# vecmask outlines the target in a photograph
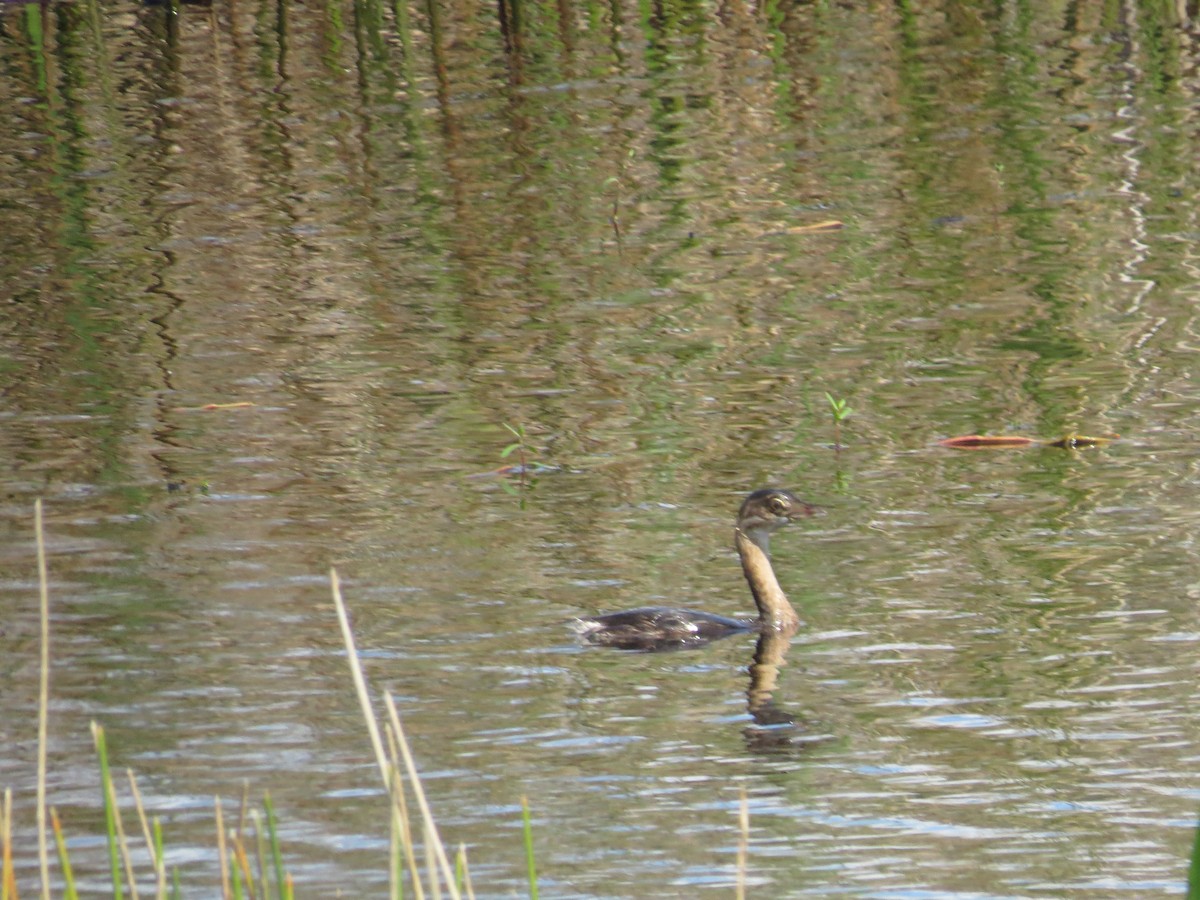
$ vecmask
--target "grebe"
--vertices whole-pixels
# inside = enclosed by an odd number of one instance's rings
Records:
[[[769,554],[770,534],[797,517],[813,515],[817,510],[787,490],[768,488],[752,492],[741,505],[735,528],[735,544],[759,614],[757,619],[736,619],[693,610],[662,607],[648,607],[592,617],[581,617],[572,624],[580,635],[588,643],[632,650],[667,650],[701,645],[736,633],[777,631],[792,634],[801,622],[779,584],[771,565]]]

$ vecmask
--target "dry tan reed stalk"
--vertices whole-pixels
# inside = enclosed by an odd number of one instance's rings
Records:
[[[457,857],[457,861],[462,872],[464,884],[467,896],[467,900],[475,900],[472,882],[470,876],[466,847],[464,843],[460,843]]]
[[[331,592],[356,693],[385,786],[390,795],[391,806],[400,820],[392,828],[398,832],[412,879],[416,900],[424,900],[424,891],[416,864],[402,781],[399,773],[398,748],[391,733],[387,735],[392,748],[391,763],[384,749],[379,728],[357,652],[352,629],[340,588],[340,580],[335,569],[330,568]],[[400,896],[400,884],[392,884],[392,896]],[[389,874],[389,879],[397,878],[396,874]]]
[[[389,766],[392,801],[392,810],[397,819],[395,824],[404,853],[409,872],[413,875],[413,885],[417,900],[424,900],[424,889],[421,881],[417,876],[417,867],[414,845],[403,784],[399,771],[399,749],[394,735],[389,728],[387,735],[392,761]]]
[[[132,900],[139,900],[136,882],[136,878],[131,855],[121,816],[114,784],[110,777],[103,787],[108,797],[108,801],[113,811],[113,820],[117,837],[117,845],[119,849]],[[93,723],[93,724],[94,731],[100,727]]]
[[[12,789],[5,789],[3,805],[0,809],[0,900],[16,900],[16,888],[12,862],[11,840],[12,804]]]
[[[403,796],[401,780],[398,776],[398,766],[389,766],[383,743],[356,647],[336,569],[330,569],[331,591],[356,692],[368,729],[378,765],[386,788],[391,792],[394,803],[400,803]],[[435,876],[439,870],[446,883],[446,887],[453,900],[461,900],[446,853],[427,802],[416,767],[391,696],[385,692],[384,701],[390,718],[389,742],[398,748],[423,820],[427,851],[432,853],[436,865],[431,867],[430,890],[439,896],[439,879]],[[413,866],[412,871],[415,889],[419,891],[417,871]]]
[[[221,800],[219,795],[214,797],[215,805],[215,815],[217,834],[219,863],[221,872],[222,900],[231,900],[230,872],[229,867],[223,814]]]
[[[411,787],[419,807],[438,863],[450,893],[454,900],[461,900],[446,853],[425,795],[394,701],[390,693],[385,692],[383,698],[388,714],[391,727],[394,732],[409,778]]]
[[[427,877],[429,881],[431,900],[441,900],[440,879],[438,875],[436,856],[433,847],[434,838],[426,824],[423,834]]]
[[[112,795],[114,808],[117,812],[115,823],[117,827],[118,842],[130,892],[131,900],[139,900],[139,894],[137,888],[137,879],[132,860],[132,856],[127,837],[124,831],[122,819],[117,809],[115,787],[110,784],[110,791]]]
[[[55,807],[51,806],[49,811],[54,834],[65,887],[65,897],[76,897],[75,881],[67,849],[65,836]]]
[[[165,865],[164,861],[160,859],[156,850],[149,822],[146,815],[142,798],[132,769],[126,769],[127,775],[136,810],[148,851],[155,870],[156,882],[156,900],[165,900],[167,889]]]
[[[355,645],[353,633],[340,589],[340,583],[336,570],[331,568],[330,577],[333,599],[348,659],[355,688],[365,719],[378,766],[386,786],[388,783],[388,768],[382,740]]]
[[[245,883],[245,888],[248,900],[257,900],[257,891],[248,853],[245,846],[245,838],[247,833],[246,822],[250,807],[248,779],[244,779],[237,824],[236,828],[233,834],[233,845],[235,860],[242,872]]]
[[[242,834],[235,833],[233,844],[233,850],[236,864],[242,873],[245,887],[246,897],[250,900],[257,900],[258,892],[252,872],[249,856],[246,850]]]
[[[39,585],[41,640],[38,727],[36,811],[39,863],[41,878],[41,893],[43,900],[50,900],[49,852],[47,830],[46,799],[50,659],[50,638],[48,576],[44,536],[42,502],[39,497],[35,502],[35,528],[37,565]]]

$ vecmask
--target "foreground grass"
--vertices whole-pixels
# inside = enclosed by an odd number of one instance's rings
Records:
[[[358,697],[382,782],[390,799],[389,895],[402,899],[407,885],[413,897],[475,898],[465,847],[460,845],[451,861],[430,809],[412,753],[391,694],[382,696],[385,713],[381,725],[368,691],[336,572],[330,571],[331,590],[352,679]],[[99,768],[112,898],[138,900],[152,883],[155,900],[180,897],[179,872],[167,870],[162,824],[158,818],[147,816],[134,772],[126,770],[128,797],[123,816],[119,782],[110,766],[104,728],[93,722],[92,733]],[[292,900],[295,886],[283,862],[275,813],[268,794],[259,808],[252,808],[244,795],[234,827],[227,827],[220,797],[214,798],[214,839],[220,866],[222,900]],[[50,652],[49,596],[41,501],[34,506],[40,598],[41,652],[38,729],[37,782],[37,820],[40,897],[49,900],[53,889],[69,900],[77,898],[79,889],[64,830],[55,808],[46,803],[46,753],[48,730]],[[13,854],[14,819],[11,790],[5,790],[0,808],[0,900],[19,900]],[[528,803],[522,798],[526,863],[530,898],[537,899],[537,880]],[[52,877],[50,835],[57,858],[57,870]],[[143,861],[140,871],[135,861],[149,859],[149,871]],[[127,823],[129,805],[133,809],[132,823]]]

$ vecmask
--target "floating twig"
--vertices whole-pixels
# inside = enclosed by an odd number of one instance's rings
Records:
[[[1035,445],[1054,447],[1062,449],[1077,449],[1103,446],[1120,437],[1115,434],[1097,437],[1071,434],[1058,439],[1040,439],[1017,435],[983,435],[975,434],[948,438],[937,441],[940,446],[955,449],[1010,449],[1023,448]]]

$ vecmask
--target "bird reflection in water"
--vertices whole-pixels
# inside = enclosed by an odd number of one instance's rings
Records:
[[[743,731],[747,747],[758,752],[776,752],[802,749],[812,743],[813,737],[806,721],[778,706],[774,698],[780,671],[784,665],[786,655],[795,629],[788,631],[775,630],[761,633],[756,645],[754,658],[749,667],[749,685],[747,691],[747,709],[752,721]]]

